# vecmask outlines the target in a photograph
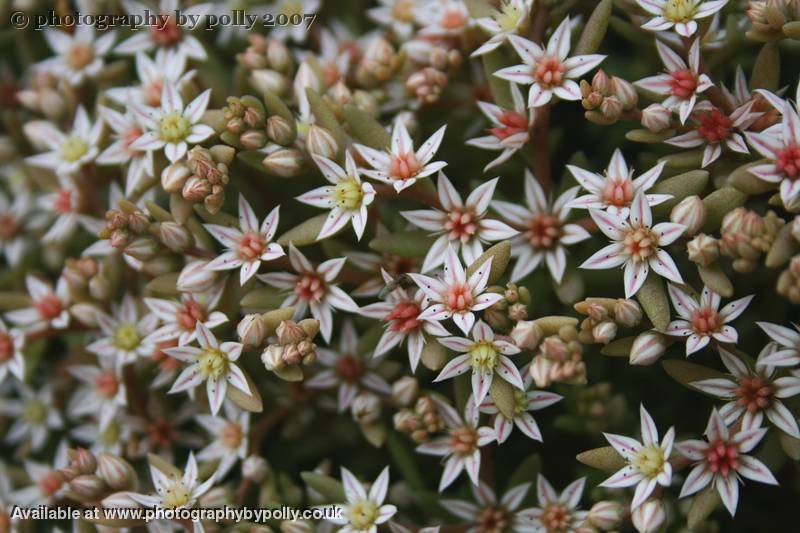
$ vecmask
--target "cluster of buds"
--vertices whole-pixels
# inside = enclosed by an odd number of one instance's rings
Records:
[[[120,209],[110,209],[105,215],[106,225],[99,233],[100,239],[109,240],[113,247],[119,249],[124,249],[130,245],[137,237],[140,237],[147,232],[150,226],[149,217],[134,204],[127,200],[121,200],[118,205]]]
[[[217,145],[207,149],[199,146],[194,147],[188,152],[186,160],[177,162],[165,168],[162,174],[161,179],[164,190],[170,193],[180,193],[185,200],[194,203],[203,203],[205,208],[212,214],[219,212],[225,199],[224,190],[229,180],[229,166],[236,152],[233,148],[222,145]]]
[[[91,451],[81,448],[67,451],[71,462],[67,467],[57,471],[53,471],[52,475],[60,478],[62,484],[67,483],[69,487],[68,497],[81,502],[97,502],[114,492],[135,490],[138,480],[134,469],[127,461],[115,455],[104,452],[96,457]]]
[[[588,120],[600,124],[608,124],[615,123],[620,117],[624,111],[628,111],[636,107],[638,100],[638,96],[632,84],[623,79],[613,76],[609,77],[601,68],[593,77],[591,84],[585,80],[581,80],[580,85],[582,96],[582,106],[588,111],[584,114]]]
[[[266,69],[280,73],[287,74],[292,70],[293,64],[290,52],[286,45],[279,40],[275,39],[270,39],[258,34],[252,33],[247,36],[249,44],[245,51],[237,55],[237,62],[249,70],[261,70]]]
[[[396,430],[407,434],[417,443],[426,442],[432,435],[444,430],[445,426],[434,401],[429,395],[421,394],[412,407],[403,408],[394,415],[394,426]]]
[[[519,321],[527,319],[528,313],[528,306],[531,302],[531,298],[530,293],[526,287],[520,287],[513,283],[508,283],[505,288],[499,287],[492,287],[488,289],[488,292],[503,294],[504,298],[500,300],[487,309],[484,314],[484,318],[496,331],[507,331],[515,324]]]
[[[313,341],[319,330],[319,321],[312,319],[305,319],[297,323],[290,320],[285,320],[281,322],[276,331],[277,335],[277,343],[271,345],[262,353],[261,358],[267,370],[278,372],[284,371],[289,367],[299,367],[299,365],[311,365],[316,359],[316,346]]]
[[[733,260],[733,268],[738,272],[752,272],[757,267],[762,254],[768,252],[776,238],[778,232],[785,222],[770,210],[764,218],[754,211],[739,207],[728,213],[723,219],[721,227],[721,238],[719,244],[720,252]]]
[[[752,24],[755,37],[761,40],[779,38],[783,36],[784,25],[790,22],[800,20],[800,0],[751,0],[746,13]]]
[[[231,146],[248,150],[257,150],[262,148],[267,144],[266,121],[266,111],[262,103],[255,97],[248,95],[240,98],[231,96],[227,98],[227,105],[222,109],[223,115],[224,127],[219,139]]]
[[[426,67],[411,74],[407,79],[405,84],[408,91],[415,96],[420,103],[427,104],[431,104],[437,101],[441,95],[448,82],[448,76],[443,72],[432,67]]]
[[[396,52],[392,44],[382,37],[376,37],[368,44],[360,61],[357,67],[355,76],[358,83],[365,87],[372,87],[387,81],[393,77],[403,64],[403,55]]]
[[[800,255],[796,255],[791,260],[788,268],[781,273],[778,278],[776,289],[779,294],[785,297],[795,305],[800,304]]]
[[[65,88],[69,96],[69,87],[60,86],[58,78],[51,72],[46,69],[39,69],[33,76],[27,88],[16,92],[16,99],[24,106],[32,111],[43,114],[48,120],[55,121],[63,117],[66,111],[70,108],[70,104],[65,97]]]
[[[619,327],[629,328],[634,327],[640,323],[642,318],[642,309],[635,300],[627,299],[596,298],[592,297],[577,303],[574,308],[586,317],[581,323],[578,338],[580,342],[589,344],[594,343],[607,344],[615,338]]]
[[[433,46],[428,53],[427,61],[434,68],[441,71],[446,71],[458,69],[464,60],[461,53],[459,50],[440,46]]]
[[[579,339],[578,329],[572,325],[567,325],[560,328],[557,334],[546,336],[541,342],[530,366],[530,373],[538,387],[543,388],[550,386],[553,382],[582,385],[586,383],[586,366],[582,358],[583,347]]]
[[[65,261],[65,265],[63,275],[69,287],[74,300],[81,300],[74,295],[87,295],[91,298],[98,301],[106,301],[110,296],[110,281],[103,271],[103,265],[97,259],[88,257],[82,258],[69,258]]]

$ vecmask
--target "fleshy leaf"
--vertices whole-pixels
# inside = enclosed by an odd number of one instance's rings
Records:
[[[636,298],[641,305],[645,313],[655,328],[660,331],[664,331],[669,324],[670,316],[670,311],[668,297],[662,280],[655,272],[651,271],[642,286],[636,294]]]
[[[257,386],[247,374],[246,372],[243,372],[248,384],[251,394],[252,395],[247,395],[236,387],[228,386],[226,390],[226,396],[232,401],[244,410],[252,412],[259,413],[263,411],[263,402]]]
[[[391,136],[381,124],[368,113],[353,105],[345,105],[343,111],[344,117],[347,122],[354,137],[361,143],[375,149],[379,150],[388,149],[391,143]]]
[[[615,357],[628,357],[630,353],[633,343],[637,337],[629,337],[617,339],[602,347],[600,351],[603,355]]]
[[[623,467],[626,463],[624,459],[617,452],[613,447],[608,446],[588,450],[580,453],[575,457],[578,461],[588,466],[610,472],[616,471]]]
[[[502,415],[511,420],[514,416],[516,404],[514,392],[514,387],[508,382],[503,379],[498,379],[499,375],[492,380],[490,390],[490,394],[495,404]]]
[[[586,23],[583,31],[574,49],[573,55],[582,55],[595,53],[599,48],[606,34],[611,16],[613,4],[612,0],[601,0],[597,5]]]
[[[710,368],[683,360],[671,359],[662,361],[662,366],[669,375],[678,382],[696,391],[700,390],[691,385],[691,383],[707,379],[728,378],[726,374]]]
[[[724,297],[728,298],[733,296],[733,286],[732,282],[722,269],[719,264],[716,263],[709,266],[698,265],[698,272],[703,283],[715,292]]]
[[[310,218],[289,230],[278,238],[277,242],[281,245],[285,247],[292,243],[296,247],[308,246],[315,243],[320,232],[325,222],[329,215],[327,212]]]
[[[701,231],[708,233],[713,233],[718,230],[725,215],[731,211],[743,205],[747,199],[747,195],[737,189],[730,187],[723,187],[711,193],[703,199],[703,203],[706,209],[706,219]]]
[[[699,195],[703,193],[708,183],[709,173],[703,170],[692,170],[663,180],[656,183],[648,193],[663,194],[668,194],[673,197],[658,205],[653,207],[653,212],[656,217],[668,214],[675,205],[688,196]]]
[[[721,502],[718,492],[714,488],[713,483],[694,496],[687,518],[688,529],[693,530],[711,514]]]
[[[343,485],[337,480],[329,476],[313,472],[302,472],[301,477],[306,484],[317,492],[321,494],[326,501],[330,503],[340,503],[346,501],[346,498]]]
[[[467,270],[467,276],[469,277],[491,257],[492,261],[488,282],[489,285],[497,283],[505,271],[509,263],[510,259],[511,246],[509,241],[501,241],[488,249],[469,266]]]
[[[773,91],[777,90],[780,86],[781,59],[778,44],[773,42],[769,42],[764,44],[759,53],[754,64],[750,79],[749,85],[751,90],[762,89]]]
[[[396,255],[402,257],[424,257],[432,245],[434,240],[425,230],[401,232],[376,237],[369,242],[369,247],[378,252]]]

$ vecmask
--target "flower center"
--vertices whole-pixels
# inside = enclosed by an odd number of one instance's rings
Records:
[[[403,22],[411,22],[414,18],[413,14],[414,2],[413,0],[399,0],[394,3],[392,11],[393,18]]]
[[[551,504],[544,508],[540,519],[545,527],[548,533],[565,532],[568,530],[569,523],[571,519],[571,516],[567,509],[561,504]]]
[[[296,285],[295,290],[301,300],[304,300],[310,303],[316,303],[320,301],[326,292],[326,285],[323,279],[314,274],[308,273],[302,276]]]
[[[472,308],[473,302],[473,297],[471,288],[466,284],[454,284],[448,288],[444,296],[444,303],[452,313],[468,311]]]
[[[181,32],[181,28],[178,24],[174,16],[170,15],[161,14],[160,17],[167,17],[166,20],[161,19],[159,24],[155,24],[151,26],[151,35],[153,40],[160,46],[171,46],[180,41],[182,37]]]
[[[81,43],[77,43],[70,47],[66,59],[71,68],[77,71],[82,69],[94,61],[94,51],[91,46]]]
[[[130,145],[143,134],[143,130],[137,126],[132,126],[122,134],[120,139],[126,151],[131,155],[136,155],[141,153],[140,151],[131,149]]]
[[[561,234],[561,224],[557,218],[549,214],[534,214],[529,223],[529,229],[525,232],[525,236],[533,247],[538,248],[550,249],[557,245]]]
[[[738,446],[722,440],[719,440],[711,445],[706,452],[706,460],[712,473],[719,473],[726,478],[731,471],[736,471],[739,466],[739,455]]]
[[[504,126],[500,127],[490,128],[489,132],[500,140],[503,140],[513,135],[527,131],[528,127],[528,122],[526,116],[514,111],[506,110],[498,117],[498,121]]]
[[[361,184],[351,177],[337,183],[334,189],[333,196],[339,207],[350,210],[360,208],[363,197],[363,193]]]
[[[51,293],[46,295],[37,302],[35,306],[41,317],[46,320],[51,320],[59,316],[62,310],[62,302],[56,295]]]
[[[514,414],[521,414],[527,411],[527,398],[526,393],[515,388],[514,391]]]
[[[654,255],[657,250],[658,244],[658,239],[656,235],[651,232],[649,228],[642,227],[629,231],[625,237],[623,243],[625,247],[624,253],[629,256],[635,261],[646,261],[650,257]]]
[[[156,344],[155,348],[152,353],[152,358],[157,361],[160,369],[166,372],[176,370],[182,366],[182,362],[181,361],[170,356],[163,351],[164,349],[178,346],[178,341],[174,339],[168,341],[164,341]]]
[[[562,83],[566,69],[565,65],[556,57],[544,57],[536,63],[533,69],[533,76],[537,83],[545,88],[560,86]]]
[[[494,369],[497,363],[498,352],[492,342],[482,341],[473,344],[468,353],[470,357],[471,365],[474,371],[490,371]]]
[[[11,240],[16,236],[20,228],[19,222],[17,220],[12,214],[4,213],[0,215],[0,240]]]
[[[648,478],[653,478],[660,474],[666,461],[663,450],[659,446],[652,445],[643,448],[637,453],[632,462],[634,466],[638,469],[641,474]]]
[[[350,506],[348,520],[356,531],[367,530],[372,526],[374,526],[375,522],[379,515],[378,507],[374,502],[367,500],[361,500]]]
[[[363,374],[363,367],[360,359],[352,355],[343,355],[337,360],[336,367],[337,375],[343,380],[349,383],[357,383]]]
[[[632,180],[628,177],[614,177],[608,176],[605,181],[603,192],[603,200],[608,204],[618,207],[624,207],[630,205],[634,194]]]
[[[699,119],[701,125],[697,131],[710,143],[718,143],[730,136],[733,121],[727,116],[719,110],[715,108],[710,112],[700,114]]]
[[[64,482],[63,478],[60,472],[56,470],[52,470],[37,481],[39,488],[43,495],[52,496],[60,489]]]
[[[704,334],[710,334],[718,330],[722,324],[718,312],[709,308],[699,308],[693,312],[691,321],[693,330],[697,333]]]
[[[194,331],[197,321],[204,322],[206,318],[206,313],[204,308],[196,300],[189,300],[184,304],[183,308],[177,311],[176,316],[176,321],[181,328],[187,331]]]
[[[690,98],[695,93],[698,83],[697,75],[689,69],[675,71],[670,73],[671,77],[670,83],[671,89],[670,94],[679,98],[686,99]]]
[[[448,213],[443,227],[449,232],[448,236],[450,240],[459,240],[464,243],[470,240],[476,233],[478,229],[477,223],[478,219],[474,214],[471,209],[456,209]]]
[[[201,372],[205,377],[213,379],[218,379],[226,373],[228,366],[228,358],[226,353],[217,348],[208,347],[202,351],[198,359],[199,367]]]
[[[793,179],[800,177],[800,147],[796,146],[788,146],[778,152],[775,164],[780,172]]]
[[[47,406],[42,402],[36,399],[34,399],[29,401],[24,405],[23,414],[24,419],[29,423],[33,425],[42,425],[46,422],[47,416]]]
[[[502,533],[506,531],[509,525],[509,519],[504,508],[497,506],[492,506],[484,509],[480,512],[476,519],[478,527],[477,531],[480,533]]]
[[[230,449],[238,449],[242,441],[244,433],[240,424],[236,423],[229,423],[224,426],[220,435],[220,440],[224,446]]]
[[[407,153],[399,155],[392,155],[391,164],[391,176],[397,179],[406,180],[412,178],[417,175],[421,167],[417,160],[415,153],[411,151]]]
[[[403,333],[407,333],[417,329],[422,325],[422,321],[418,320],[417,318],[421,310],[417,303],[409,301],[397,303],[385,320],[393,322],[389,325],[389,329],[393,331],[398,331]]]
[[[668,0],[664,8],[664,18],[674,23],[687,22],[693,19],[696,9],[696,0]]]
[[[0,331],[0,364],[10,360],[12,357],[14,352],[14,348],[13,341],[9,335]]]
[[[89,148],[88,144],[81,138],[75,136],[71,136],[65,139],[61,147],[61,156],[64,161],[72,163],[79,160],[88,152]]]
[[[461,9],[454,7],[446,10],[441,19],[441,25],[444,29],[451,30],[457,30],[466,25],[467,18]]]
[[[498,24],[502,32],[510,32],[516,29],[525,13],[525,10],[520,6],[509,0],[505,0],[500,7],[500,9],[495,11],[492,15],[492,17]]]
[[[472,427],[465,427],[454,428],[451,432],[451,444],[454,451],[457,454],[465,456],[471,455],[477,447],[478,438],[477,433]]]
[[[108,399],[114,398],[119,390],[119,382],[114,374],[110,372],[103,372],[105,373],[98,374],[95,379],[95,386],[97,393]]]
[[[746,376],[739,379],[739,387],[735,390],[735,394],[739,397],[737,404],[746,408],[749,412],[754,413],[768,407],[772,399],[773,391],[771,384],[761,377],[757,376],[750,377]]]
[[[152,107],[161,107],[161,96],[163,88],[163,79],[158,79],[156,80],[152,80],[141,88],[144,101]]]
[[[173,423],[165,419],[160,418],[153,421],[148,428],[148,435],[152,443],[161,448],[170,448],[176,436],[175,427]]]
[[[116,347],[127,351],[131,351],[140,345],[140,337],[136,326],[132,324],[122,324],[114,331],[113,338],[113,343]]]
[[[159,137],[164,141],[170,143],[176,143],[185,139],[189,134],[191,127],[190,121],[177,112],[172,112],[161,118],[159,129]]]
[[[169,485],[162,497],[162,505],[166,508],[177,508],[185,506],[190,500],[190,492],[186,486],[180,481],[176,481]]]
[[[246,232],[239,242],[237,253],[242,260],[249,261],[259,258],[264,252],[266,248],[265,240],[262,235],[254,232]]]

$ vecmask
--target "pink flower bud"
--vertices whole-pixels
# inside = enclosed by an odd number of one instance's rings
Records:
[[[541,340],[543,333],[540,327],[532,321],[519,321],[513,329],[510,334],[516,345],[523,349],[532,350],[536,348]]]
[[[273,115],[267,120],[266,129],[267,135],[271,141],[282,146],[287,146],[294,142],[296,135],[292,126],[287,120],[282,117],[277,115]]]
[[[74,478],[69,482],[69,486],[72,492],[73,492],[85,500],[83,501],[95,501],[107,491],[107,487],[103,480],[94,475],[81,475]]]
[[[664,335],[655,331],[647,331],[637,336],[632,345],[629,357],[630,364],[644,366],[654,364],[665,352],[667,345],[666,339]]]
[[[651,132],[657,133],[669,128],[671,124],[671,112],[661,104],[652,104],[642,111],[641,124]]]
[[[260,314],[248,314],[237,324],[237,333],[241,341],[245,346],[252,347],[258,347],[264,342],[266,335],[266,327],[262,319]]]
[[[168,221],[159,224],[159,235],[161,242],[171,250],[177,252],[185,251],[193,245],[193,238],[191,234],[186,228],[175,222]]]
[[[607,344],[615,338],[617,333],[617,326],[615,322],[609,320],[597,324],[592,330],[594,342],[603,344]]]
[[[111,489],[119,491],[130,490],[135,490],[137,483],[137,476],[132,466],[125,460],[115,455],[105,452],[99,454],[98,459],[97,476],[105,482]]]
[[[303,157],[302,153],[295,149],[281,149],[270,154],[261,162],[268,171],[281,177],[291,177],[297,174],[302,167]]]
[[[639,304],[635,300],[627,299],[618,299],[614,305],[614,320],[620,325],[624,327],[633,327],[639,324],[642,318],[642,310]]]
[[[593,526],[602,531],[607,531],[617,529],[621,523],[625,513],[625,509],[620,503],[612,501],[601,501],[592,506],[589,512],[587,519]]]
[[[670,216],[670,221],[686,226],[685,235],[692,237],[699,232],[705,221],[706,215],[706,209],[701,198],[696,195],[692,195],[685,198],[672,208]]]
[[[397,403],[402,406],[410,406],[416,399],[419,393],[419,384],[416,378],[410,376],[406,376],[399,379],[392,384],[392,396]]]
[[[338,144],[330,131],[323,127],[313,124],[309,128],[306,140],[306,147],[309,153],[319,156],[325,157],[329,159],[335,159],[338,148]]]
[[[664,523],[666,519],[666,513],[663,505],[661,501],[657,499],[651,499],[642,504],[633,511],[631,518],[634,526],[639,533],[652,533],[658,531]]]
[[[181,191],[184,185],[191,174],[190,169],[182,162],[178,162],[165,167],[161,174],[161,183],[164,190],[169,193],[177,193]]]
[[[361,424],[369,424],[376,421],[380,417],[381,409],[381,402],[378,396],[370,392],[363,392],[355,397],[351,405],[351,413],[355,421]]]
[[[266,461],[263,457],[255,455],[251,455],[246,458],[242,464],[242,472],[243,476],[257,483],[263,482],[268,472],[268,465]]]
[[[200,260],[189,263],[182,269],[178,277],[176,286],[180,292],[203,292],[209,290],[214,284],[218,276],[218,273],[207,268],[208,262]]]

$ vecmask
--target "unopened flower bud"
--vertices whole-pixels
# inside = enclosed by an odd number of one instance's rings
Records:
[[[402,406],[409,406],[415,401],[419,393],[419,384],[416,378],[410,376],[406,376],[399,379],[392,384],[392,396],[397,403]]]
[[[276,39],[270,39],[267,45],[266,55],[270,66],[273,69],[280,72],[286,72],[291,67],[292,63],[291,55],[289,50],[284,43]]]
[[[87,475],[81,475],[74,478],[69,482],[69,486],[72,491],[86,501],[95,501],[107,491],[107,487],[103,480],[94,475],[89,474]]]
[[[271,345],[261,353],[261,358],[262,362],[268,371],[282,370],[286,365],[283,359],[283,354],[284,348],[281,346],[275,345]]]
[[[110,282],[106,276],[102,275],[98,275],[89,280],[88,287],[90,296],[94,299],[100,301],[105,301],[110,297],[111,291],[111,287]]]
[[[102,313],[95,304],[85,303],[78,303],[72,305],[70,308],[70,314],[76,318],[80,323],[90,327],[99,327],[98,315]]]
[[[214,284],[218,276],[218,272],[207,268],[208,261],[199,260],[188,263],[181,271],[178,277],[176,285],[177,289],[182,292],[204,292],[210,289]]]
[[[614,315],[614,319],[620,326],[627,327],[633,327],[639,324],[642,318],[642,309],[637,301],[630,299],[624,299],[620,298],[615,302],[613,311]]]
[[[284,320],[279,325],[276,331],[279,343],[283,346],[298,343],[306,339],[306,334],[303,328],[298,324],[291,320]]]
[[[614,76],[611,80],[613,90],[613,94],[617,100],[621,103],[623,110],[627,111],[635,108],[638,102],[638,95],[633,85],[628,81],[618,77]]]
[[[644,366],[653,364],[665,353],[667,345],[666,339],[664,335],[655,331],[646,331],[635,338],[629,356],[630,364]]]
[[[237,325],[237,333],[242,344],[248,347],[258,347],[264,342],[266,335],[266,326],[261,318],[261,314],[247,314]]]
[[[282,117],[277,115],[273,115],[267,120],[266,131],[268,138],[273,142],[282,146],[288,146],[294,142],[296,136],[293,127],[287,120]]]
[[[656,133],[663,131],[669,128],[671,124],[671,113],[667,108],[660,104],[652,104],[643,110],[642,109],[641,124],[650,131]]]
[[[339,147],[337,142],[329,130],[316,124],[312,124],[308,131],[306,139],[306,147],[309,153],[315,155],[324,157],[330,159],[335,159]]]
[[[97,468],[97,461],[95,456],[90,450],[83,448],[78,448],[75,452],[73,460],[73,464],[77,467],[81,474],[93,474]]]
[[[686,226],[685,235],[691,237],[698,233],[705,222],[706,214],[706,208],[701,198],[696,195],[692,195],[685,198],[673,207],[670,216],[670,221]]]
[[[510,335],[518,347],[529,350],[532,350],[536,348],[541,340],[543,333],[540,327],[533,321],[519,321],[511,331]]]
[[[625,513],[625,509],[620,503],[612,501],[601,501],[593,505],[588,514],[587,521],[599,530],[603,531],[616,530],[620,525]]]
[[[264,147],[267,142],[267,137],[264,131],[260,130],[252,129],[246,131],[239,137],[239,141],[243,148],[249,150],[257,150]]]
[[[192,176],[185,181],[181,191],[183,198],[191,202],[201,202],[212,192],[212,184],[207,180],[196,176]]]
[[[167,166],[161,173],[161,183],[164,190],[169,193],[178,193],[183,189],[184,185],[191,174],[191,172],[187,165],[184,162],[180,161]]]
[[[125,460],[115,455],[105,452],[98,454],[98,465],[96,475],[105,482],[108,487],[116,491],[135,490],[137,482],[137,476],[132,466]]]
[[[266,477],[268,470],[268,466],[266,461],[263,457],[256,455],[250,455],[242,462],[242,472],[243,476],[257,483],[261,483]]]
[[[351,406],[351,413],[355,421],[361,424],[369,424],[376,421],[380,417],[381,409],[381,402],[378,396],[370,392],[362,392],[353,399]]]
[[[193,243],[193,238],[191,234],[186,228],[175,222],[167,221],[159,224],[159,238],[163,244],[173,251],[178,252],[184,251],[191,247]]]
[[[600,94],[603,96],[609,95],[611,91],[611,80],[607,74],[602,69],[598,69],[598,70],[594,75],[592,79],[591,86],[591,90]]]
[[[295,149],[280,149],[268,155],[262,162],[263,165],[268,171],[281,177],[291,177],[297,174],[302,167],[303,157],[302,153]]]
[[[608,320],[595,325],[592,331],[594,342],[603,344],[607,344],[615,338],[617,333],[617,324],[612,321]]]
[[[259,69],[252,72],[249,79],[252,85],[261,93],[270,92],[277,94],[283,94],[289,86],[289,82],[285,76],[276,71],[268,69]]]
[[[689,260],[702,266],[708,266],[714,263],[718,260],[720,253],[719,243],[717,239],[704,234],[698,234],[696,237],[687,243],[687,251]]]
[[[633,511],[631,517],[634,526],[639,533],[653,533],[659,530],[666,520],[666,513],[663,505],[661,501],[657,499],[652,499],[645,502]]]

